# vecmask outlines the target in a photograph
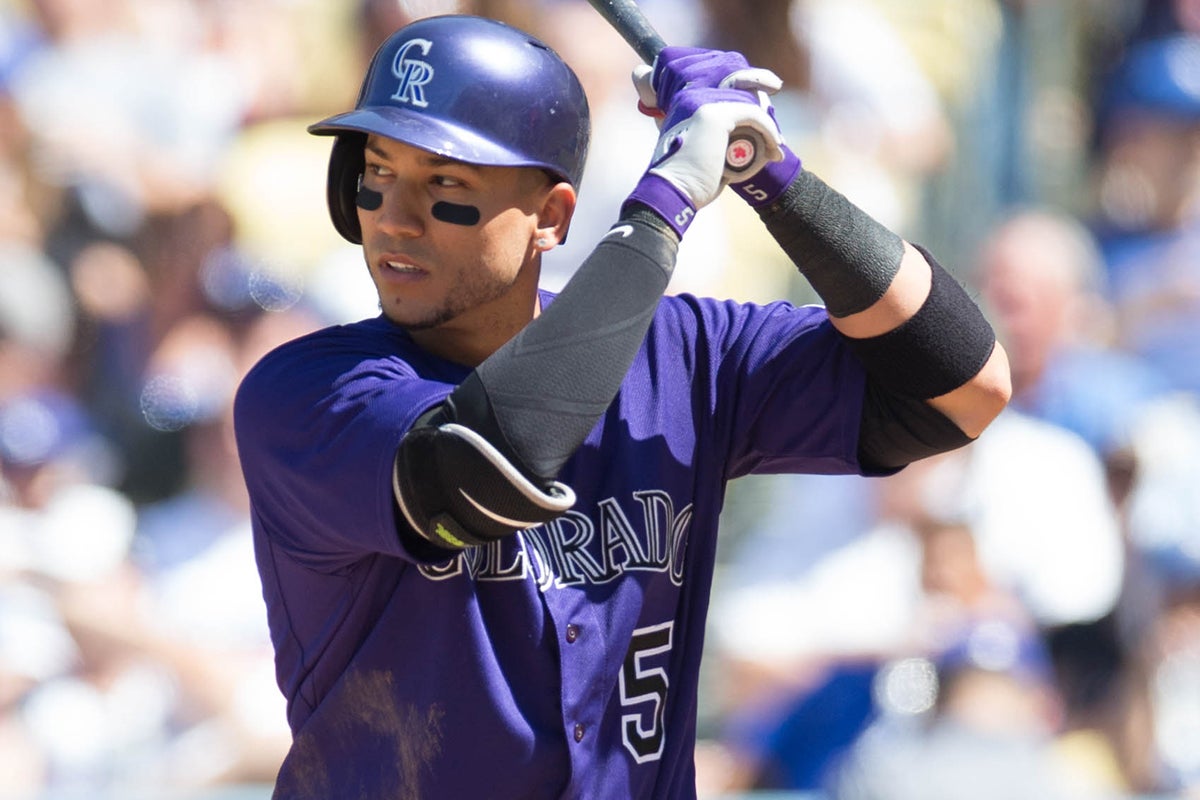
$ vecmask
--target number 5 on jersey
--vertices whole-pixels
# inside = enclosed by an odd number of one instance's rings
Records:
[[[635,711],[622,716],[622,733],[624,744],[638,763],[658,760],[663,752],[665,737],[663,722],[666,698],[669,682],[665,667],[648,665],[655,656],[669,652],[672,645],[673,621],[634,630],[620,676],[621,707]],[[651,701],[654,705],[650,708],[643,707]],[[665,663],[665,659],[659,659],[660,663]]]

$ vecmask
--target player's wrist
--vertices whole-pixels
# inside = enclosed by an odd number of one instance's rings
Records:
[[[651,211],[668,226],[680,239],[695,218],[697,207],[683,191],[661,175],[651,172],[646,172],[622,205],[621,212],[623,217],[639,205]]]
[[[765,207],[779,200],[801,172],[802,164],[801,160],[787,145],[780,145],[784,156],[782,160],[769,162],[748,180],[730,184],[730,188],[752,207],[757,208]]]

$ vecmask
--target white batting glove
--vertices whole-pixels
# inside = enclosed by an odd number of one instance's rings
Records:
[[[770,70],[751,67],[744,56],[739,52],[686,47],[665,47],[658,54],[652,66],[640,65],[633,70],[633,82],[639,97],[638,109],[655,119],[661,130],[665,112],[671,108],[678,94],[684,91],[700,89],[727,89],[745,92],[747,97],[773,114],[769,96],[782,89],[782,80]],[[726,156],[725,180],[732,185],[746,182],[778,158],[765,140],[751,129],[742,128],[731,135]]]
[[[767,150],[768,160],[783,159],[782,138],[768,110],[755,102],[753,96],[741,90],[705,88],[680,90],[673,96],[649,167],[626,202],[637,201],[653,209],[681,235],[691,223],[696,211],[714,200],[725,184],[726,156],[730,134],[738,127],[753,129],[759,135]]]

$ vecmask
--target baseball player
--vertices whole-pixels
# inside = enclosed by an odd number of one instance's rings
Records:
[[[277,778],[276,798],[694,798],[697,680],[724,487],[738,475],[778,471],[883,474],[976,437],[1008,401],[1008,363],[978,309],[932,258],[883,228],[806,170],[783,143],[766,98],[778,80],[735,53],[672,48],[634,76],[641,107],[660,121],[660,141],[615,223],[557,297],[538,288],[540,256],[567,236],[589,139],[588,104],[574,73],[546,45],[517,29],[475,16],[420,19],[391,36],[372,58],[355,109],[314,124],[312,133],[333,136],[327,200],[339,234],[361,246],[381,303],[379,317],[315,332],[270,352],[246,377],[235,401],[238,444],[252,503],[257,558],[294,742]],[[746,199],[826,301],[826,307],[758,306],[687,296],[664,297],[680,238],[727,184]],[[763,148],[732,184],[725,173],[731,130],[755,131]]]

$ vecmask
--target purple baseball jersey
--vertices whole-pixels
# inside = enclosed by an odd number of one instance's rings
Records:
[[[399,328],[382,317],[320,331],[284,345],[265,357],[244,380],[235,405],[239,448],[251,499],[257,559],[294,742],[277,779],[276,798],[584,798],[598,800],[694,798],[697,685],[720,513],[727,481],[754,472],[854,473],[861,469],[855,456],[865,375],[819,307],[747,305],[682,296],[664,298],[618,395],[559,477],[577,492],[576,507],[554,521],[436,564],[419,563],[406,552],[396,531],[403,524],[392,493],[392,465],[400,438],[420,414],[446,397],[469,370],[425,353]]]

